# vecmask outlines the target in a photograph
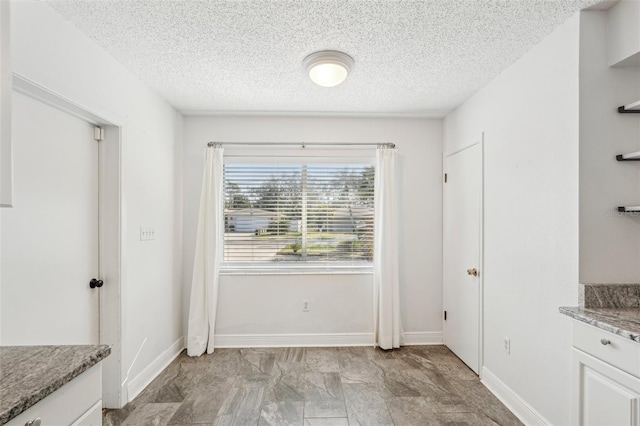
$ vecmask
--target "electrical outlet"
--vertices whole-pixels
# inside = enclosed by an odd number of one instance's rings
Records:
[[[510,338],[509,338],[505,336],[503,338],[503,350],[506,354],[510,354]]]
[[[307,300],[303,300],[303,312],[308,312],[310,311],[309,306],[309,301]]]
[[[141,225],[140,230],[140,241],[145,241],[154,240],[155,238],[155,228],[151,227],[142,227]]]

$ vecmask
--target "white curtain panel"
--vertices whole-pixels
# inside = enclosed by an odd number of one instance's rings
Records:
[[[374,319],[376,344],[383,349],[391,349],[400,347],[402,330],[400,313],[399,292],[397,215],[396,149],[382,146],[377,149],[376,157],[375,184],[374,266]]]
[[[202,184],[196,241],[196,245],[189,311],[187,351],[189,356],[199,356],[206,352],[211,354],[214,350],[214,336],[219,285],[219,271],[223,253],[224,220],[223,201],[223,148],[219,146],[211,146],[206,149],[205,165]]]

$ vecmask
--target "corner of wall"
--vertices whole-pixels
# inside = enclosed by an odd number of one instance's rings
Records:
[[[485,137],[484,293],[483,382],[528,424],[569,423],[570,387],[570,329],[556,309],[577,298],[578,272],[579,89],[579,52],[580,16],[575,14],[458,108],[445,118],[446,153],[456,152],[484,133]],[[511,350],[508,355],[501,350],[504,336],[511,338]],[[521,380],[522,370],[537,380]],[[533,258],[537,266],[530,267]]]
[[[482,377],[481,382],[508,408],[526,425],[531,425],[547,426],[552,424],[514,391],[502,381],[493,373],[485,367],[482,368]]]
[[[126,398],[127,402],[130,402],[137,396],[175,359],[180,355],[185,347],[185,338],[181,336],[168,348],[160,354],[150,363],[126,385]]]

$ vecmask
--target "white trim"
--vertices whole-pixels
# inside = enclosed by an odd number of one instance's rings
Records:
[[[127,392],[128,402],[130,402],[144,390],[185,348],[185,337],[181,337],[163,352],[153,361],[146,367],[133,379],[127,384]]]
[[[239,348],[262,347],[324,347],[347,346],[373,346],[373,333],[368,332],[364,333],[335,333],[291,334],[237,334],[215,335],[215,348]]]
[[[108,117],[101,113],[94,113],[91,109],[79,104],[60,94],[52,91],[41,85],[15,72],[12,75],[12,86],[15,91],[30,97],[80,119],[88,122],[94,125],[106,125],[119,126],[123,119],[120,117]]]
[[[215,336],[215,348],[240,348],[263,347],[325,347],[348,346],[373,346],[373,333],[329,333],[323,334],[319,333],[307,334],[232,334]],[[404,332],[403,337],[403,346],[422,345],[443,345],[443,332]]]
[[[447,116],[453,110],[434,110],[419,112],[342,112],[320,111],[316,112],[308,111],[234,111],[208,110],[187,110],[179,110],[185,116],[229,117],[288,117],[331,118],[374,118],[378,119],[407,118],[436,119],[441,119]]]
[[[485,367],[482,367],[482,377],[481,382],[508,408],[526,425],[539,425],[543,426],[552,424],[532,407],[521,397],[504,383],[494,374]]]
[[[100,184],[99,197],[99,275],[106,283],[100,290],[100,342],[111,345],[111,355],[103,361],[103,391],[102,398],[106,408],[122,408],[126,403],[125,390],[122,386],[123,368],[123,332],[125,325],[122,308],[123,304],[122,275],[124,258],[123,235],[121,164],[122,164],[121,127],[107,125],[104,140],[98,143],[99,148],[99,180]]]
[[[480,240],[479,245],[479,268],[481,272],[479,276],[478,314],[478,361],[479,375],[482,380],[484,361],[484,288],[485,266],[484,257],[485,240],[484,236],[485,224],[484,218],[485,206],[485,170],[484,166],[485,162],[485,132],[483,131],[481,136],[480,147],[481,151],[480,155],[481,157],[480,162],[481,176],[480,189],[479,236]]]
[[[403,341],[402,346],[421,345],[443,345],[443,332],[403,332]]]
[[[297,268],[284,266],[279,268],[272,268],[248,267],[244,269],[237,267],[228,267],[222,266],[220,270],[220,276],[231,275],[372,275],[373,273],[372,267],[356,269],[346,268],[342,269],[338,267],[330,269],[331,268],[324,269],[309,267],[311,268]]]

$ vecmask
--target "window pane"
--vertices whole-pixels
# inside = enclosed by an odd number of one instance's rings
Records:
[[[374,168],[368,165],[323,164],[293,165],[250,164],[226,164],[224,169],[225,215],[224,262],[270,263],[277,262],[371,262],[373,254]]]

